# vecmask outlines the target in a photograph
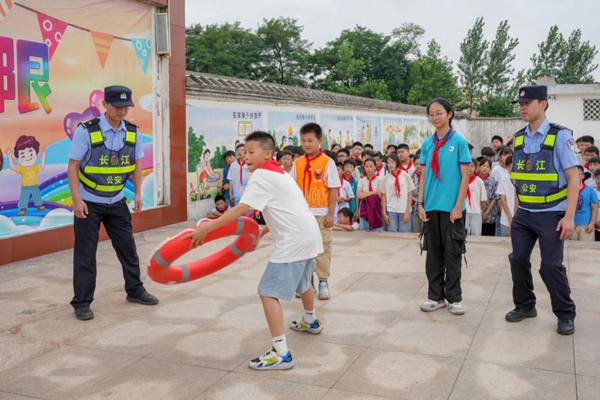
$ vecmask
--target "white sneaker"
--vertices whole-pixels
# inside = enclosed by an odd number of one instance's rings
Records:
[[[426,312],[430,312],[435,311],[446,306],[446,302],[443,300],[439,301],[435,301],[429,299],[423,303],[420,307],[421,311]]]
[[[456,302],[454,303],[449,303],[448,308],[449,312],[454,315],[461,315],[465,314],[465,308],[462,302]]]
[[[326,280],[321,280],[319,283],[318,290],[319,288],[318,298],[321,300],[326,300],[330,299],[330,293],[328,283]]]

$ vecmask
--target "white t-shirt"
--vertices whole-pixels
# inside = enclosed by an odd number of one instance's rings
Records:
[[[505,195],[507,199],[507,204],[512,216],[514,216],[515,208],[515,188],[511,181],[509,176],[505,176],[498,184],[496,193],[499,195]],[[502,209],[500,223],[505,226],[509,226],[508,217]]]
[[[503,178],[504,177],[510,177],[510,174],[508,170],[499,165],[497,165],[492,169],[491,173],[492,177],[497,181],[495,182],[500,182]]]
[[[414,175],[416,171],[416,168],[413,162],[409,162],[410,167],[408,167],[408,171],[404,171],[403,169],[403,172],[407,172],[410,175],[411,179]]]
[[[383,177],[387,175],[388,173],[387,168],[384,164],[381,169],[378,172],[377,170],[377,174],[379,177]]]
[[[473,182],[469,185],[469,189],[471,194],[470,202],[467,198],[466,205],[466,213],[480,214],[482,213],[481,206],[481,202],[487,201],[487,193],[484,182],[481,178],[477,176]]]
[[[234,198],[237,204],[242,196],[250,178],[251,174],[246,164],[245,163],[242,167],[237,160],[230,165],[228,172],[227,178],[230,182],[233,193]]]
[[[270,261],[276,263],[284,263],[304,260],[315,257],[323,252],[322,239],[317,221],[309,209],[302,192],[294,180],[286,173],[280,173],[257,168],[250,178],[240,202],[246,204],[252,208],[261,212],[274,240],[274,248]]]
[[[369,187],[369,181],[367,177],[366,176],[361,178],[360,179],[358,183],[357,190],[359,192],[362,190],[363,193],[367,193],[370,192]],[[374,180],[371,182],[372,190],[376,192],[381,191],[380,189],[381,183],[384,179],[382,177],[376,176]]]
[[[337,188],[341,187],[341,183],[335,162],[330,158],[328,159],[326,170],[326,178],[325,185],[329,188]],[[316,216],[326,216],[328,212],[329,208],[310,208],[311,212]],[[290,175],[295,182],[295,175],[296,167],[294,166]],[[304,196],[301,191],[302,196]]]
[[[402,171],[399,176],[400,188],[400,196],[396,196],[395,181],[395,177],[390,173],[384,177],[380,186],[380,192],[386,196],[387,212],[403,213],[405,212],[408,204],[408,197],[414,189],[414,184],[408,172]]]
[[[345,180],[343,180],[341,188],[339,190],[339,197],[343,198],[347,198],[354,199],[355,195],[349,182]],[[336,212],[336,216],[337,214],[337,210],[338,210],[345,207],[350,207],[350,206],[349,202],[339,202],[338,200],[338,206]]]

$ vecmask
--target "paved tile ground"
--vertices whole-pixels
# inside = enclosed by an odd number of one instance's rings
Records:
[[[246,360],[264,351],[271,342],[255,290],[270,251],[269,240],[235,264],[207,278],[180,286],[163,286],[145,279],[147,288],[161,299],[160,306],[146,307],[125,302],[121,272],[109,242],[100,243],[98,254],[98,277],[94,321],[81,322],[74,319],[68,302],[71,296],[71,250],[0,267],[0,399],[162,399],[327,399],[498,399],[583,400],[600,399],[600,246],[588,250],[580,243],[568,243],[566,260],[578,311],[576,336],[566,337],[557,336],[548,296],[538,273],[534,273],[538,299],[538,318],[511,325],[502,318],[511,307],[511,287],[507,256],[510,246],[506,239],[487,238],[471,239],[468,245],[468,268],[463,267],[463,291],[468,314],[460,317],[450,315],[445,309],[426,315],[417,308],[427,295],[423,256],[419,255],[416,235],[341,233],[334,235],[333,275],[331,281],[333,300],[318,303],[318,313],[326,329],[317,337],[288,332],[288,341],[297,354],[297,367],[290,371],[255,372],[248,369]],[[189,224],[181,224],[137,234],[140,257],[145,261],[160,242]],[[302,309],[298,301],[285,303],[286,321],[299,315]],[[220,241],[197,251],[207,254],[224,244]],[[195,259],[199,254],[188,254],[185,259]]]

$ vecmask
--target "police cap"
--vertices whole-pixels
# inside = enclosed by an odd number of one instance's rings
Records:
[[[108,103],[115,107],[130,107],[134,106],[132,99],[132,93],[130,89],[124,86],[109,86],[104,89],[104,100]]]

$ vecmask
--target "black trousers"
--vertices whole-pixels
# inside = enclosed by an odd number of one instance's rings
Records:
[[[103,224],[111,241],[122,267],[126,293],[135,297],[145,291],[140,278],[140,267],[131,222],[131,214],[125,200],[111,204],[103,204],[87,202],[88,212],[87,218],[74,218],[74,232],[75,236],[73,281],[74,296],[70,304],[75,308],[89,306],[93,300],[96,283],[96,254],[99,235],[100,224]]]
[[[496,227],[496,223],[483,223],[482,226],[482,236],[495,236]]]
[[[461,271],[462,255],[465,251],[465,215],[463,211],[463,217],[452,224],[449,217],[451,213],[438,211],[427,212],[429,221],[425,223],[425,247],[427,251],[426,262],[426,273],[428,281],[428,296],[430,300],[440,301],[446,299],[450,302],[462,302],[461,277]]]
[[[559,236],[560,232],[555,231],[557,224],[564,215],[564,212],[541,212],[535,213],[521,209],[518,209],[512,221],[511,232],[512,252],[509,256],[513,283],[513,300],[516,308],[530,310],[535,306],[536,302],[532,277],[530,257],[536,242],[539,240],[541,259],[540,275],[550,294],[553,313],[561,320],[574,319],[576,314],[576,307],[570,295],[570,289],[565,267],[563,263],[564,243]]]

